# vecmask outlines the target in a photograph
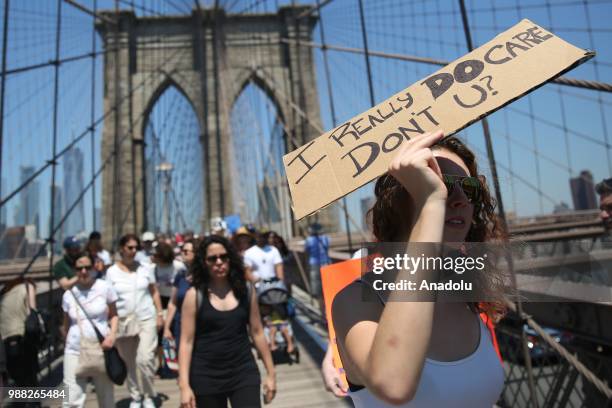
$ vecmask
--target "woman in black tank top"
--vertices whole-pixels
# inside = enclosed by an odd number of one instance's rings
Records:
[[[226,239],[218,236],[209,236],[198,246],[192,266],[193,286],[187,293],[183,304],[181,323],[181,341],[179,349],[179,383],[181,394],[181,407],[226,407],[229,399],[232,408],[249,407],[260,407],[260,375],[251,350],[249,334],[262,357],[267,373],[264,382],[264,398],[267,403],[274,397],[276,388],[274,367],[268,345],[264,336],[254,291],[247,287],[243,263],[239,255]]]

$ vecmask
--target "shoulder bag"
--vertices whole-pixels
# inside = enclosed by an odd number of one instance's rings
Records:
[[[26,300],[25,300],[28,312],[25,323],[25,329],[24,336],[29,342],[39,348],[43,343],[44,344],[48,336],[48,331],[44,321],[39,311],[30,306],[29,287],[30,284],[26,281],[24,281],[26,288]]]
[[[113,383],[117,385],[123,385],[127,376],[127,369],[125,363],[122,359],[116,347],[114,346],[110,349],[106,350],[102,350],[101,344],[104,340],[104,337],[94,323],[79,301],[75,294],[70,289],[70,292],[78,305],[94,329],[98,340],[97,348],[103,352],[104,365],[106,373]],[[81,360],[83,357],[83,349],[81,349],[79,360],[79,369],[81,365]],[[81,340],[83,340],[85,336],[81,335]],[[81,341],[81,346],[83,345],[83,341]]]

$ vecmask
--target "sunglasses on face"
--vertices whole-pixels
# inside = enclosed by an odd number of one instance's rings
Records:
[[[469,202],[473,204],[479,202],[481,198],[482,192],[482,188],[481,179],[478,177],[467,176],[447,175],[443,175],[443,181],[447,188],[449,196],[453,193],[454,189],[458,185],[462,189]]]
[[[93,267],[93,265],[85,265],[81,266],[75,266],[74,269],[78,272],[79,272],[84,269],[88,271],[92,269]]]
[[[220,259],[223,263],[228,262],[229,258],[228,254],[222,254],[218,255],[214,255],[208,256],[206,258],[207,263],[212,264],[218,263],[216,262]]]

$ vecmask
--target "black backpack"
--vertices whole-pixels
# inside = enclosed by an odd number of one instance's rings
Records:
[[[29,282],[24,282],[26,286],[26,302],[29,313],[25,322],[25,328],[24,339],[37,347],[39,347],[45,344],[49,337],[49,330],[41,312],[36,309],[31,308],[29,302]]]

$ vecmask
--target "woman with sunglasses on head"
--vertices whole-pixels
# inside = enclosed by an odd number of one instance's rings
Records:
[[[100,347],[104,349],[111,349],[115,342],[118,322],[116,305],[117,295],[111,285],[105,281],[97,278],[99,272],[95,268],[96,259],[86,252],[76,258],[74,267],[77,281],[73,288],[63,293],[62,306],[64,313],[62,332],[65,338],[64,361],[63,367],[64,383],[68,388],[68,401],[64,406],[75,407],[85,407],[87,379],[92,378],[97,396],[98,406],[104,408],[114,407],[114,387],[105,370],[103,356],[99,356],[99,371],[79,374],[79,361],[86,351],[82,350],[80,346],[87,347],[86,341],[93,347]],[[100,346],[92,321],[96,327],[105,338]]]
[[[359,279],[340,291],[333,301],[332,311],[339,352],[349,383],[350,394],[356,407],[455,407],[476,408],[493,406],[500,395],[504,382],[503,370],[486,327],[479,317],[481,311],[493,317],[500,309],[503,293],[499,290],[491,303],[442,302],[438,301],[419,302],[402,300],[400,291],[391,291],[386,298],[378,293],[366,279]],[[410,243],[441,243],[482,242],[502,237],[494,212],[494,202],[478,173],[474,154],[457,138],[451,137],[443,140],[442,131],[421,135],[403,143],[390,165],[388,173],[378,178],[375,189],[376,201],[371,211],[373,232],[378,242],[404,242],[408,253]],[[494,289],[498,272],[485,269],[485,279]],[[364,301],[363,296],[373,294],[373,301]],[[396,281],[405,276],[405,271],[399,270]]]
[[[156,282],[153,265],[147,264],[140,264],[134,258],[140,245],[138,237],[133,234],[126,234],[119,240],[119,247],[120,259],[106,271],[106,280],[111,283],[118,295],[117,305],[119,320],[117,347],[126,364],[128,373],[127,385],[131,398],[130,408],[144,407],[151,408],[155,406],[153,400],[156,396],[153,382],[156,370],[156,360],[155,355],[158,343],[157,333],[163,326],[163,315],[160,297]],[[140,374],[142,385],[138,381],[137,370]]]
[[[193,286],[187,293],[182,307],[181,342],[179,353],[179,383],[182,407],[226,407],[229,399],[232,408],[260,407],[260,375],[251,350],[249,333],[268,373],[264,380],[264,403],[273,400],[276,391],[275,370],[262,327],[256,296],[251,284],[246,281],[243,261],[227,239],[217,236],[209,236],[198,245],[192,266]]]
[[[177,273],[173,282],[173,286],[168,305],[166,319],[164,325],[163,337],[169,339],[175,339],[177,349],[180,345],[180,331],[181,309],[186,294],[191,285],[192,279],[190,269],[195,256],[194,252],[196,241],[192,239],[188,239],[183,245],[181,249],[181,258],[186,268]]]

